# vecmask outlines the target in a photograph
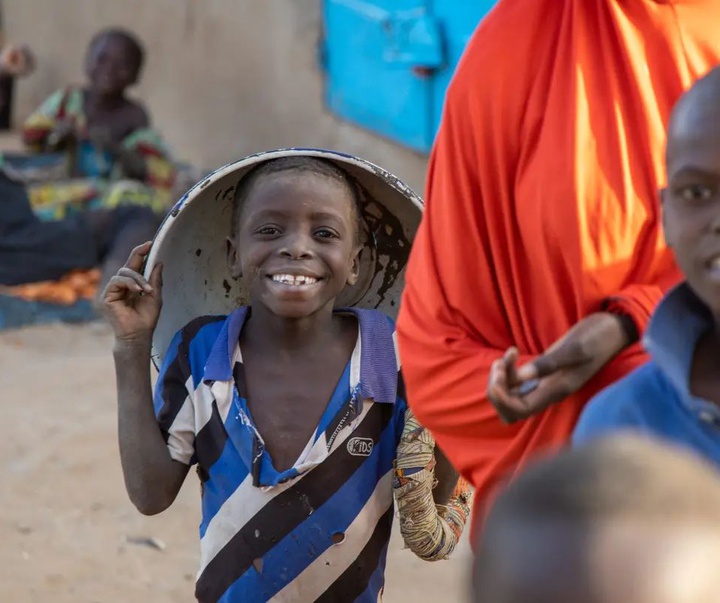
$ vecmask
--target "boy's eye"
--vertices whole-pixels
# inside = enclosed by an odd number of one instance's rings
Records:
[[[315,231],[315,235],[321,238],[336,238],[339,236],[334,231],[326,228],[322,228]]]
[[[279,233],[279,229],[273,226],[266,226],[259,228],[256,232],[258,233],[257,234],[270,236]]]
[[[692,202],[705,201],[709,199],[713,196],[713,192],[709,187],[701,185],[692,185],[690,186],[686,186],[680,189],[679,193],[681,198],[685,201]]]

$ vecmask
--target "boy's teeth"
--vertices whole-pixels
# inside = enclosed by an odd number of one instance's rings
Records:
[[[273,275],[272,278],[273,281],[288,285],[294,285],[294,286],[314,284],[318,280],[313,277],[301,275],[296,276],[294,275]]]

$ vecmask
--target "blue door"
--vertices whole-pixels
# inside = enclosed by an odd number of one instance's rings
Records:
[[[445,91],[458,60],[470,36],[480,20],[494,4],[496,0],[325,0],[323,8],[324,36],[321,50],[326,78],[325,95],[326,104],[332,112],[354,123],[420,152],[429,152],[440,119]]]
[[[431,111],[433,92],[432,80],[424,74],[440,66],[443,56],[437,24],[428,14],[428,0],[327,0],[324,7],[326,90],[326,102],[331,111],[357,124],[418,150],[425,151],[434,134],[428,116]]]

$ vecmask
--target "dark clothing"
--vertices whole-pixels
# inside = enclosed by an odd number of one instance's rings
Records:
[[[104,263],[111,263],[113,267],[122,265],[134,246],[152,238],[161,220],[149,208],[134,206],[123,206],[113,209],[89,211],[58,221],[40,221],[33,213],[23,184],[12,180],[0,173],[0,285],[15,285],[46,280],[55,280],[74,269],[89,269]]]

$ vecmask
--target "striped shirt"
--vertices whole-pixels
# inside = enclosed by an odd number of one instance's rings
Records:
[[[357,344],[316,429],[293,467],[281,473],[276,470],[250,415],[245,395],[239,337],[248,309],[240,308],[227,317],[198,317],[175,335],[163,362],[155,391],[155,412],[172,458],[187,465],[195,464],[202,483],[201,560],[195,595],[201,603],[341,601],[380,602],[384,581],[384,569],[393,513],[392,476],[396,448],[402,433],[406,405],[392,321],[378,311],[351,309],[359,324]]]

